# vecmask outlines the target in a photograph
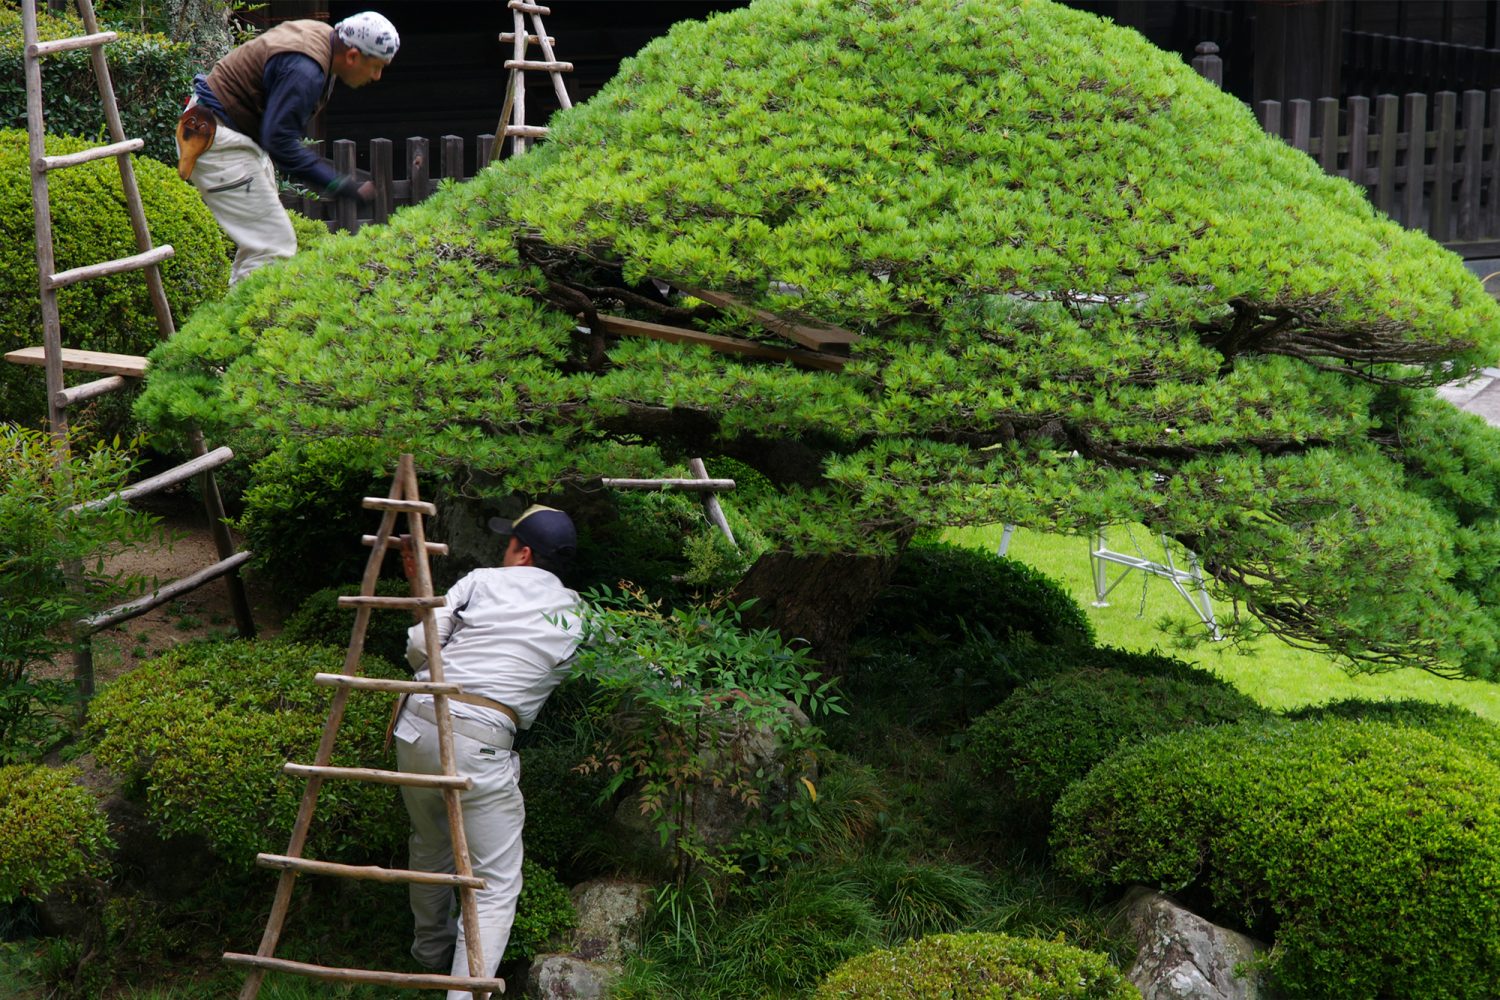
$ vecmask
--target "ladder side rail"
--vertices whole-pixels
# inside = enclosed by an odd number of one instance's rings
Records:
[[[237,550],[227,525],[227,516],[212,467],[201,472],[199,481],[211,533],[220,561],[229,559]],[[238,632],[242,638],[253,638],[256,633],[252,610],[243,580],[236,568],[225,579]],[[189,432],[190,449],[196,460],[209,454],[202,431],[195,425]],[[147,273],[155,273],[154,267]]]
[[[519,69],[513,69],[511,78],[513,82],[511,108],[512,124],[518,126],[525,125],[525,73]],[[527,47],[525,20],[521,10],[513,8],[513,22],[516,39],[513,44],[514,60],[524,61]],[[513,156],[524,154],[528,148],[526,137],[514,133],[511,137]]]
[[[530,11],[530,17],[546,62],[556,64],[558,61],[542,22],[541,14],[536,11]],[[572,108],[572,103],[567,92],[563,79],[558,71],[552,70],[550,75],[562,109],[566,110]]]
[[[48,423],[54,437],[64,449],[67,432],[66,408],[57,406],[57,396],[64,388],[60,319],[55,289],[51,285],[51,277],[55,270],[55,262],[50,210],[50,198],[46,171],[37,167],[45,157],[45,126],[42,99],[42,83],[40,57],[35,54],[33,47],[39,43],[36,0],[22,0],[23,36],[26,47],[25,66],[25,83],[27,95],[27,121],[34,217],[35,251],[38,271],[48,403]]]
[[[122,187],[138,251],[144,253],[154,249],[136,179],[131,155],[127,152],[116,157],[121,176]],[[103,47],[95,46],[90,51],[97,86],[103,106],[110,136],[113,142],[120,143],[127,141],[122,124]],[[152,264],[145,269],[148,291],[161,337],[165,340],[176,331],[159,266]],[[78,0],[78,7],[87,31],[91,34],[98,33],[99,27],[91,0]]]
[[[464,878],[473,878],[459,790],[444,788],[443,793],[452,841],[455,874]],[[460,908],[465,931],[467,965],[471,977],[479,977],[484,964],[476,901],[472,888],[459,888]],[[433,591],[422,516],[411,513],[408,518],[416,579],[413,588],[416,597],[430,597]],[[433,695],[441,764],[445,775],[456,775],[456,761],[447,694],[437,693]],[[434,610],[425,607],[421,612],[430,681],[444,683],[440,645]],[[399,460],[398,475],[404,487],[405,499],[419,500],[412,454],[404,453]],[[479,1000],[482,992],[475,990],[475,999]]]
[[[279,875],[270,914],[256,956],[262,959],[272,959],[284,926],[297,873],[289,868]],[[308,778],[285,856],[300,857],[305,845],[323,778],[314,774]],[[333,741],[342,721],[351,689],[342,687],[335,691],[315,757],[315,766],[326,766],[331,762]],[[362,579],[361,593],[373,593],[397,514],[393,509],[382,514],[376,542]],[[345,674],[357,675],[371,609],[367,606],[358,608],[345,664]],[[240,1000],[256,1000],[265,974],[264,967],[252,967],[239,993]],[[391,498],[402,499],[402,487],[399,478],[392,485]]]

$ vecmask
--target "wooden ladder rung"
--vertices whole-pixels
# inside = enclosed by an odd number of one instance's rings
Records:
[[[486,887],[485,880],[474,876],[463,876],[451,873],[382,868],[377,866],[356,866],[288,856],[260,853],[257,857],[257,864],[265,868],[389,883],[406,883],[435,884],[482,889]]]
[[[512,60],[505,60],[504,69],[511,69],[565,73],[571,73],[574,67],[572,63],[560,61],[526,60]]]
[[[104,45],[117,40],[119,36],[116,32],[108,31],[88,35],[78,36],[44,42],[38,42],[27,46],[26,54],[30,58],[39,58],[77,49]]]
[[[446,555],[450,552],[447,544],[427,541],[425,545],[427,552],[439,555]],[[378,539],[377,535],[363,535],[360,540],[365,547],[373,547]],[[389,536],[388,541],[393,549],[399,549],[398,538],[394,536]]]
[[[430,517],[434,517],[438,514],[436,506],[430,502],[401,500],[383,497],[364,497],[361,505],[366,509],[401,512],[406,513],[417,513]]]
[[[549,129],[543,126],[507,125],[504,130],[506,136],[519,136],[529,138],[545,138],[549,133]]]
[[[462,687],[457,683],[426,681],[414,681],[342,674],[316,673],[314,679],[315,684],[326,686],[340,686],[354,689],[409,693],[454,695],[462,693]]]
[[[157,475],[150,477],[108,496],[72,506],[68,511],[77,512],[99,509],[117,501],[128,501],[155,493],[223,465],[232,460],[234,455],[232,448],[222,446]]]
[[[237,569],[251,558],[252,552],[241,551],[198,572],[162,586],[152,593],[136,600],[99,612],[80,621],[79,625],[86,631],[91,632],[100,630],[137,616],[194,590],[209,581]]]
[[[119,389],[128,384],[124,376],[112,375],[106,377],[59,390],[54,396],[54,405],[61,409],[66,409],[79,403]]]
[[[499,41],[507,43],[513,43],[517,36],[515,32],[503,32],[499,34]],[[527,34],[525,37],[528,44],[538,44],[541,40],[541,36],[533,34]],[[545,39],[548,45],[556,45],[556,37],[548,35]]]
[[[101,159],[137,152],[143,148],[144,141],[138,138],[93,148],[72,154],[41,157],[38,163],[41,170],[48,171],[75,166]]]
[[[307,765],[288,762],[283,765],[283,772],[295,776],[353,780],[381,784],[403,785],[411,787],[448,788],[467,790],[472,787],[472,779],[467,777],[392,771],[367,768]]]
[[[228,963],[255,967],[269,971],[278,971],[322,980],[393,986],[417,989],[443,989],[467,991],[481,990],[493,993],[503,993],[505,986],[504,980],[496,978],[458,977],[438,974],[413,974],[331,967],[247,954],[230,952],[223,955],[223,960]]]
[[[142,356],[64,348],[61,353],[63,369],[71,371],[89,371],[135,378],[144,377],[149,359]],[[45,348],[40,346],[15,349],[3,355],[8,362],[19,364],[41,366],[46,364]]]
[[[48,289],[62,288],[82,281],[146,268],[161,263],[175,255],[172,245],[163,245],[142,253],[55,273],[46,279]]]
[[[445,597],[440,595],[428,597],[408,597],[369,595],[353,595],[349,596],[340,596],[337,601],[337,607],[348,608],[368,607],[377,608],[417,610],[427,608],[441,607],[445,605]]]
[[[539,5],[528,2],[525,0],[509,0],[508,6],[510,9],[519,10],[526,13],[538,14],[544,16],[550,16],[552,12],[549,7]]]

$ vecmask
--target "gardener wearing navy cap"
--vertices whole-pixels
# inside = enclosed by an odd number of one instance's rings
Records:
[[[459,684],[465,694],[449,696],[458,774],[472,778],[474,786],[460,797],[473,874],[485,880],[486,888],[476,892],[478,929],[485,963],[481,975],[493,977],[507,943],[521,886],[523,802],[518,786],[519,758],[512,749],[517,729],[529,728],[549,695],[565,676],[581,635],[578,594],[559,580],[576,551],[577,535],[567,513],[534,505],[513,520],[491,519],[490,527],[508,538],[500,567],[474,570],[456,583],[435,613],[445,681]],[[453,917],[453,891],[447,886],[413,884],[408,891],[416,925],[412,954],[423,966],[467,977],[466,928]],[[451,839],[443,793],[436,789],[402,787],[402,793],[411,821],[410,868],[423,871],[454,872]],[[395,728],[398,768],[404,772],[442,773],[432,697],[419,694],[408,699]],[[407,655],[419,681],[428,679],[424,626],[410,628]],[[448,1000],[466,1000],[468,991],[449,991]]]
[[[371,201],[374,185],[340,174],[302,143],[306,123],[329,101],[336,79],[355,89],[379,80],[400,46],[399,36],[390,21],[375,11],[364,11],[331,26],[316,20],[286,21],[229,52],[208,75],[195,77],[194,92],[177,126],[180,175],[194,185],[217,220],[238,247],[230,279],[235,283],[260,266],[297,252],[297,241],[287,214],[280,203],[274,165],[290,177],[330,197]]]

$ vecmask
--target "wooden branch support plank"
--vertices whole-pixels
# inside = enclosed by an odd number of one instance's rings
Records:
[[[30,58],[41,58],[83,48],[98,47],[118,40],[118,34],[112,30],[50,41],[31,44],[26,47],[26,55]]]
[[[288,762],[283,765],[283,772],[290,775],[326,779],[344,779],[379,784],[385,784],[414,787],[466,790],[472,788],[472,778],[457,776],[394,771],[382,769],[332,766],[328,765],[307,765]]]
[[[135,378],[144,377],[149,360],[141,356],[63,348],[60,353],[62,369],[73,371],[89,371]],[[46,364],[45,347],[29,347],[10,351],[3,356],[11,363],[41,366]]]
[[[847,354],[850,345],[862,339],[860,334],[830,325],[811,323],[797,323],[770,311],[751,306],[732,294],[710,290],[683,288],[683,292],[722,309],[729,308],[744,310],[761,326],[769,332],[793,341],[813,350],[836,351]]]
[[[482,889],[486,887],[485,880],[475,877],[464,878],[449,873],[429,872],[404,869],[388,869],[375,866],[360,866],[334,863],[308,859],[262,853],[257,855],[257,864],[262,867],[278,870],[290,870],[308,874],[316,874],[387,883],[437,884]]]
[[[506,987],[503,978],[459,977],[435,974],[411,974],[330,967],[262,956],[228,952],[223,954],[223,961],[232,964],[249,966],[265,971],[278,971],[321,980],[392,986],[415,989],[440,989],[502,993]]]
[[[714,492],[734,489],[737,483],[732,479],[697,479],[675,478],[651,479],[605,478],[600,481],[605,487],[632,490],[677,490],[685,492]]]
[[[113,156],[125,155],[142,150],[145,141],[138,138],[96,147],[76,153],[64,155],[42,157],[38,165],[40,170],[49,171],[75,166]]]
[[[151,267],[171,258],[175,251],[171,245],[166,244],[141,253],[96,264],[83,266],[52,274],[45,279],[46,286],[50,289],[62,288],[82,281]]]
[[[619,336],[637,336],[677,343],[686,343],[704,346],[721,353],[788,362],[806,368],[833,371],[841,371],[848,359],[836,355],[782,348],[706,333],[700,331],[650,322],[600,314],[598,318],[601,333]]]
[[[322,686],[340,686],[363,690],[410,693],[442,694],[458,694],[463,692],[461,686],[454,683],[440,683],[429,681],[412,681],[355,675],[316,673],[314,679],[314,683]]]
[[[236,570],[251,558],[252,553],[243,551],[195,573],[160,587],[150,595],[106,610],[81,620],[78,625],[83,632],[92,633],[138,616],[196,589],[205,583]]]
[[[232,460],[234,452],[225,445],[214,450],[152,477],[143,480],[106,497],[78,504],[68,508],[69,512],[79,512],[99,509],[118,501],[128,501],[155,493],[221,466]]]
[[[738,547],[735,538],[715,492],[707,492],[700,498],[706,514],[711,523],[715,525],[727,539],[732,546]],[[705,481],[709,479],[705,464],[702,459],[696,457],[689,460],[689,467],[696,477]]]

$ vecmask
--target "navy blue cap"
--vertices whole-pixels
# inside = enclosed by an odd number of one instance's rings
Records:
[[[566,513],[546,506],[532,505],[514,519],[491,518],[488,523],[491,530],[503,535],[512,535],[540,557],[567,560],[577,552],[577,536],[573,522]]]

